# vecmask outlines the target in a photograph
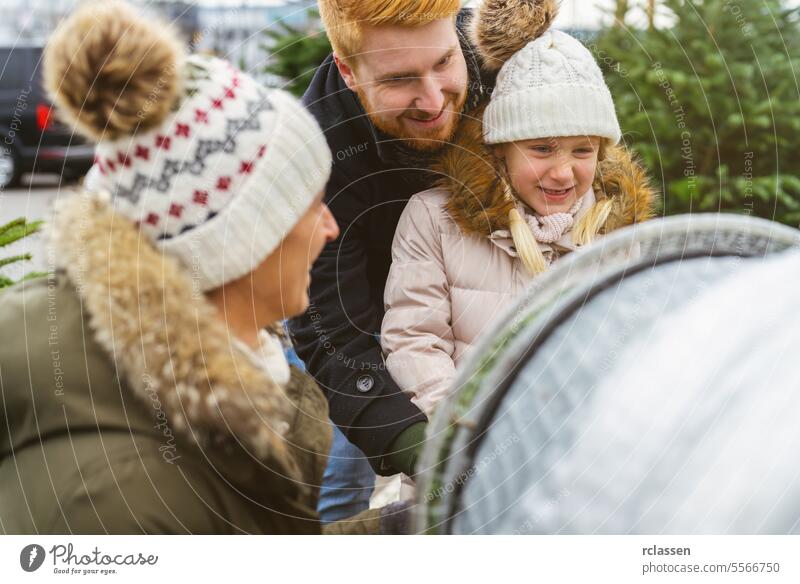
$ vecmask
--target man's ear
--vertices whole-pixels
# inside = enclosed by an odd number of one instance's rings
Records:
[[[338,56],[334,54],[334,61],[341,76],[350,90],[355,91],[354,89],[357,85],[355,74],[351,65],[344,60],[339,58]]]

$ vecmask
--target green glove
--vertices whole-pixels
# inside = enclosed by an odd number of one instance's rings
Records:
[[[382,467],[390,474],[402,472],[409,476],[413,476],[415,471],[417,460],[425,440],[426,422],[419,422],[410,426],[401,432],[392,444],[389,452],[384,457],[382,463]]]

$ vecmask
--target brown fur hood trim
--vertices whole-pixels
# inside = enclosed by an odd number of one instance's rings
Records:
[[[277,462],[295,479],[297,475],[283,438],[292,414],[291,403],[281,387],[230,344],[229,331],[212,306],[193,286],[189,275],[171,258],[165,256],[143,237],[130,221],[115,213],[100,196],[86,192],[58,201],[49,234],[58,262],[78,290],[96,339],[107,352],[134,394],[146,403],[150,403],[154,391],[176,433],[201,446],[234,441],[260,460]]]
[[[514,204],[505,198],[498,169],[502,168],[502,164],[494,155],[491,149],[483,143],[482,130],[483,107],[473,113],[465,115],[452,143],[447,148],[435,166],[435,170],[442,175],[437,185],[451,193],[445,208],[464,234],[487,236],[496,230],[509,229],[508,214]],[[652,218],[657,195],[650,183],[645,171],[624,147],[614,146],[606,150],[606,158],[598,166],[598,176],[593,184],[597,201],[609,196],[614,199],[613,210],[600,233],[607,233],[625,226]]]

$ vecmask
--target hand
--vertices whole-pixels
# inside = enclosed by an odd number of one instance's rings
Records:
[[[418,458],[422,450],[425,440],[426,422],[418,422],[405,429],[393,442],[389,452],[384,457],[382,463],[382,469],[386,468],[386,473],[380,473],[389,475],[401,472],[409,476],[414,476]]]
[[[409,535],[411,527],[411,501],[398,501],[382,507],[380,511],[379,532],[382,535]]]

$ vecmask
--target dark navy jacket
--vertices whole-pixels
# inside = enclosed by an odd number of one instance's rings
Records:
[[[404,148],[400,142],[380,133],[369,120],[356,94],[348,89],[331,55],[319,67],[302,101],[322,127],[333,156],[332,174],[324,197],[340,227],[341,237],[326,246],[312,270],[309,311],[291,321],[289,326],[297,352],[328,398],[331,418],[350,440],[366,454],[375,470],[386,475],[394,470],[381,465],[381,460],[399,433],[413,423],[426,420],[425,416],[395,384],[385,367],[378,336],[384,314],[383,295],[391,260],[391,245],[397,223],[410,196],[432,187],[438,176],[427,169],[432,160]],[[465,110],[475,108],[490,92],[494,77],[481,71],[479,58],[463,33],[471,12],[463,9],[458,18],[457,26],[469,73],[468,101]]]

